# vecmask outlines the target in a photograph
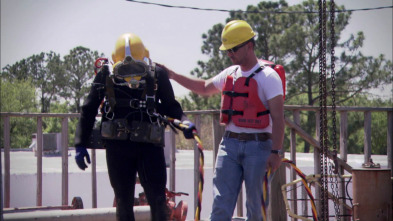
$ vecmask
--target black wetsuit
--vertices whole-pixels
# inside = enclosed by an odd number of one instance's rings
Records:
[[[134,142],[127,140],[104,140],[109,178],[115,194],[116,200],[116,216],[118,221],[135,220],[133,210],[134,197],[135,193],[136,173],[138,174],[141,184],[144,189],[149,204],[151,208],[152,220],[157,221],[161,221],[166,220],[166,198],[165,194],[166,182],[166,166],[163,147],[155,144]],[[88,143],[99,107],[106,94],[105,83],[107,71],[100,71],[95,78],[91,89],[82,107],[81,116],[76,129],[75,140],[75,147],[84,147],[89,148]],[[156,94],[156,109],[159,114],[178,119],[182,119],[183,111],[180,105],[175,99],[173,89],[170,83],[167,72],[156,66],[157,89]],[[118,105],[114,110],[113,119],[122,119],[127,118],[129,125],[133,121],[150,121],[150,120],[145,110]],[[141,97],[143,90],[131,89],[126,86],[122,86],[114,85],[114,91],[116,100],[123,101],[129,99],[137,99]],[[102,121],[107,121],[106,114],[103,112]]]

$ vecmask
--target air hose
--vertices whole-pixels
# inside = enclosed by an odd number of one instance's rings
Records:
[[[200,215],[202,208],[202,197],[204,182],[204,160],[203,145],[201,140],[198,134],[196,128],[192,131],[194,139],[197,143],[197,145],[199,153],[199,172],[198,193],[198,198],[197,207],[195,213],[195,221],[200,220]],[[183,131],[186,129],[188,129],[188,125],[182,124],[179,120],[171,118],[165,118],[168,123],[169,121],[171,128],[175,127]]]
[[[301,178],[303,184],[310,199],[312,209],[313,219],[314,221],[318,221],[317,211],[316,209],[315,200],[312,194],[312,192],[310,188],[307,184],[306,175],[297,167],[294,162],[283,157],[282,162],[287,163],[292,167]],[[270,178],[271,174],[271,169],[269,168],[265,175],[264,179],[263,188],[262,209],[263,220],[265,221],[267,220],[266,213],[266,209],[267,205],[266,204],[268,189],[268,179]]]

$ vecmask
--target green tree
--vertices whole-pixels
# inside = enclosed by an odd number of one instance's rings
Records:
[[[41,108],[41,113],[50,113],[50,104],[52,100],[56,100],[60,98],[58,95],[61,90],[67,83],[65,79],[64,70],[60,55],[52,51],[48,53],[42,53],[38,55],[34,55],[28,58],[30,68],[29,72],[33,77],[35,83],[39,88]]]
[[[66,72],[66,76],[68,84],[64,86],[62,93],[62,97],[67,100],[72,104],[70,108],[70,112],[79,112],[82,104],[82,100],[86,95],[90,87],[87,82],[94,77],[94,64],[95,60],[99,57],[99,53],[96,51],[91,51],[90,49],[80,46],[70,50],[69,54],[64,57],[64,67]],[[103,55],[101,53],[101,58]]]
[[[28,71],[29,71],[27,59],[21,59],[23,60],[19,61],[12,65],[6,65],[2,70],[1,75],[2,79],[4,78],[20,80],[26,80],[29,78]]]
[[[348,138],[347,143],[348,149],[348,153],[364,153],[364,112],[348,112]],[[372,117],[371,126],[371,142],[372,154],[387,154],[387,121],[387,116],[386,112],[372,112],[371,119]],[[355,106],[378,107],[392,107],[393,105],[392,101],[388,101],[379,99],[370,99],[364,95],[358,95],[352,99],[345,102],[343,106]]]
[[[0,108],[1,112],[22,112],[27,113],[36,111],[36,97],[35,88],[31,80],[32,79],[22,80],[11,80],[6,77],[1,79],[1,91],[0,89],[1,97],[1,104]],[[23,88],[23,90],[20,89]]]
[[[60,55],[52,51],[48,53],[41,52],[41,53],[22,60],[12,65],[7,65],[3,70],[2,75],[6,77],[7,75],[10,79],[13,78],[20,80],[24,80],[31,79],[33,84],[36,86],[41,106],[41,112],[46,113],[50,112],[50,104],[52,100],[57,100],[60,91],[66,84],[63,66]]]
[[[36,105],[37,107],[35,88],[30,79],[22,80],[11,80],[4,76],[1,80],[0,100],[1,100],[0,112],[18,112],[27,113],[36,112],[37,110]],[[10,133],[12,134],[11,145],[12,148],[28,147],[31,141],[31,136],[36,127],[36,122],[31,118],[11,118],[10,123]],[[2,117],[1,120],[1,134],[3,134],[4,125]],[[1,143],[3,144],[3,136],[0,136]]]
[[[50,117],[46,118],[43,118],[44,123],[45,121],[45,126],[44,133],[61,133],[62,125],[62,119],[57,117]],[[51,102],[51,113],[69,113],[69,107],[70,105],[68,101],[64,102],[55,101],[57,102]],[[68,121],[68,144],[69,146],[73,146],[75,132],[77,121],[78,123],[78,118],[69,118]]]
[[[286,73],[287,90],[285,104],[319,105],[319,66],[318,62],[319,44],[319,25],[318,8],[318,2],[311,0],[305,1],[300,4],[289,6],[286,1],[282,0],[278,2],[260,2],[256,6],[250,5],[246,8],[247,13],[239,11],[231,12],[227,22],[236,19],[246,20],[253,28],[257,34],[256,43],[256,55],[261,58],[272,61],[285,67]],[[392,61],[385,59],[383,55],[376,58],[363,55],[360,51],[365,38],[362,32],[352,35],[347,39],[341,39],[341,33],[346,27],[350,18],[351,12],[334,13],[335,51],[341,55],[335,54],[335,100],[338,105],[361,94],[365,94],[370,89],[375,88],[384,83],[391,82]],[[223,24],[216,24],[207,33],[202,35],[203,40],[202,53],[211,58],[206,61],[198,61],[198,66],[190,73],[199,78],[210,78],[231,64],[226,55],[218,51]],[[189,99],[193,100],[200,109],[219,108],[219,96],[207,99],[190,93]],[[315,125],[315,113],[309,112],[306,117],[306,124],[301,126],[312,135]],[[335,6],[336,10],[345,10],[344,6]],[[330,40],[331,29],[327,28],[327,36]],[[309,152],[309,145],[305,144],[304,152]],[[331,27],[329,13],[327,27]],[[299,96],[307,99],[300,99],[305,103],[299,103]],[[295,13],[303,10],[308,13]],[[294,13],[275,13],[284,11]],[[328,92],[332,86],[328,86]],[[332,77],[329,72],[328,77]]]

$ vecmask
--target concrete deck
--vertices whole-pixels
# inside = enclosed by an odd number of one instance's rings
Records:
[[[11,199],[10,203],[11,208],[20,207],[31,207],[36,205],[36,176],[37,160],[32,151],[13,151],[10,153],[11,171]],[[189,193],[189,196],[176,197],[176,204],[181,200],[188,202],[189,207],[187,220],[193,219],[194,213],[194,189],[193,176],[194,162],[193,157],[194,151],[186,150],[178,150],[176,153],[176,191]],[[57,206],[61,205],[61,156],[53,156],[51,157],[43,157],[43,199],[42,201],[44,206]],[[74,160],[74,150],[70,150],[68,159],[69,181],[69,202],[71,203],[73,197],[78,196],[83,199],[84,208],[91,209],[92,205],[91,182],[91,167],[83,171],[78,168]],[[98,208],[108,208],[112,207],[114,195],[110,185],[106,167],[105,150],[96,150],[97,159],[98,201]],[[205,161],[205,180],[204,189],[202,197],[202,204],[201,219],[208,219],[211,210],[212,198],[213,157],[212,151],[204,151]],[[313,173],[313,154],[297,153],[297,166],[307,175]],[[363,155],[348,155],[348,163],[354,168],[360,168],[364,160]],[[375,163],[380,163],[383,169],[387,167],[387,156],[373,155],[372,158]],[[144,190],[138,184],[135,192],[137,197]],[[2,152],[2,163],[4,163],[4,155]],[[288,152],[285,157],[289,158]],[[4,165],[2,172],[4,175]]]

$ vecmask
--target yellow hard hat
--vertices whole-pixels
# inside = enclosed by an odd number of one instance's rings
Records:
[[[136,35],[132,33],[126,33],[124,34],[123,34],[118,38],[116,42],[114,51],[112,53],[112,60],[116,63],[120,61],[123,61],[126,56],[130,56],[135,60],[139,60],[143,62],[144,58],[149,58],[149,52],[145,47],[141,39]]]
[[[228,50],[234,47],[251,39],[255,36],[255,34],[251,27],[246,21],[240,20],[234,20],[227,23],[222,32],[221,38],[222,44],[219,49],[222,50]]]

